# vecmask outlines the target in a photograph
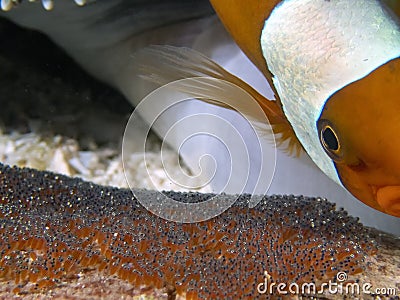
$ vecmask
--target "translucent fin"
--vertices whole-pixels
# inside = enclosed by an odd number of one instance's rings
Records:
[[[398,0],[383,0],[383,4],[384,3],[399,17],[400,17],[400,1]]]
[[[212,60],[198,52],[192,49],[169,46],[150,46],[134,54],[134,60],[139,63],[139,70],[140,76],[146,80],[153,82],[161,86],[176,80],[190,78],[205,77],[211,78],[209,81],[199,81],[193,80],[189,86],[185,80],[185,85],[180,86],[180,91],[184,92],[196,98],[214,105],[230,109],[236,110],[245,115],[252,120],[260,122],[266,122],[259,113],[255,111],[254,106],[247,103],[240,103],[242,96],[237,94],[237,89],[233,89],[228,83],[241,88],[253,97],[257,102],[259,106],[267,117],[272,127],[277,144],[290,154],[300,155],[302,147],[297,138],[290,124],[287,120],[281,108],[277,102],[266,98],[245,82],[229,72]],[[234,106],[228,104],[234,102]]]

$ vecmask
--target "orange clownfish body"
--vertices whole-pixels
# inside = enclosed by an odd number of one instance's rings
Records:
[[[245,89],[258,103],[268,117],[279,143],[285,142],[289,151],[303,148],[324,173],[348,190],[361,201],[377,210],[400,217],[400,87],[400,2],[389,0],[248,0],[210,0],[213,6],[224,25],[243,51],[265,76],[274,91],[277,101],[268,100],[251,87],[210,60],[193,51],[158,47],[149,50],[155,55],[146,62],[155,65],[152,71],[169,75],[177,79],[184,77],[209,76],[231,82]],[[231,107],[215,99],[218,95],[211,95],[205,101],[225,107]],[[169,71],[159,72],[169,64],[174,67]]]
[[[301,144],[323,171],[344,186],[356,197],[372,208],[400,217],[400,61],[400,37],[399,26],[400,2],[387,0],[383,2],[374,0],[330,1],[287,1],[272,0],[268,1],[210,0],[223,23],[241,48],[266,77],[274,89],[282,109]],[[313,115],[308,122],[301,111],[307,107],[306,113]],[[317,151],[318,146],[325,152]],[[289,89],[299,89],[292,93]]]

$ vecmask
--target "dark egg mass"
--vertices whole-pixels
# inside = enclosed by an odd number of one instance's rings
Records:
[[[242,195],[232,207],[217,217],[200,223],[184,224],[168,221],[151,214],[137,201],[130,190],[99,186],[88,182],[51,173],[0,165],[0,280],[17,282],[16,294],[29,285],[32,292],[55,287],[72,276],[89,269],[118,277],[136,286],[146,286],[152,288],[166,288],[169,295],[182,295],[189,299],[265,299],[267,295],[261,295],[257,290],[257,285],[264,280],[264,273],[268,272],[271,282],[322,282],[334,279],[338,271],[353,275],[363,271],[365,257],[373,253],[375,249],[366,229],[355,219],[342,210],[336,212],[334,205],[323,199],[301,197],[267,196],[254,208],[248,208],[249,195]],[[169,196],[181,201],[194,202],[211,196],[202,194],[168,192]]]

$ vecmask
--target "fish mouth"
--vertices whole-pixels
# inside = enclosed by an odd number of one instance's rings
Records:
[[[382,212],[396,217],[400,217],[400,178],[392,176],[384,176],[382,172],[378,174],[369,175],[368,172],[364,172],[364,169],[358,170],[343,164],[344,165],[337,164],[336,167],[343,186],[354,196],[362,202],[371,207]]]
[[[376,191],[375,196],[376,201],[384,210],[387,213],[394,216],[400,217],[400,185],[391,186],[389,185],[387,186],[379,187],[375,187],[372,189]]]

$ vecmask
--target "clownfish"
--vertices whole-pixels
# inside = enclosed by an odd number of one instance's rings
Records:
[[[400,1],[358,0],[248,0],[210,0],[225,27],[242,50],[263,74],[274,91],[276,101],[265,98],[244,82],[205,57],[191,50],[168,47],[154,47],[148,51],[153,52],[152,62],[158,66],[152,72],[159,72],[169,64],[173,65],[174,78],[206,75],[232,82],[249,92],[259,104],[270,121],[279,143],[284,144],[289,152],[298,152],[303,148],[319,168],[332,179],[370,207],[400,218],[400,42]],[[224,107],[229,107],[213,99],[208,102]],[[164,59],[163,64],[156,64],[157,59]]]
[[[211,4],[227,30],[246,55],[263,74],[274,91],[275,100],[267,99],[249,85],[206,57],[188,48],[152,47],[142,52],[145,56],[137,60],[149,65],[146,71],[161,74],[157,81],[185,78],[205,75],[229,81],[245,89],[260,105],[270,121],[277,141],[289,151],[298,153],[303,148],[323,172],[363,202],[377,210],[400,217],[400,142],[397,136],[400,129],[400,103],[395,100],[399,91],[400,71],[399,61],[400,49],[400,32],[399,28],[400,0],[388,0],[210,0]],[[132,103],[137,104],[135,98],[136,88],[132,82],[133,69],[130,64],[135,51],[150,44],[166,44],[170,42],[185,46],[209,24],[207,19],[214,13],[208,1],[184,0],[164,1],[109,1],[41,1],[43,7],[26,2],[5,0],[0,2],[1,15],[21,25],[44,32],[67,52],[90,73],[121,91]],[[229,107],[214,100],[209,102],[224,107]],[[173,33],[177,27],[182,34]],[[185,22],[192,22],[190,28]]]

